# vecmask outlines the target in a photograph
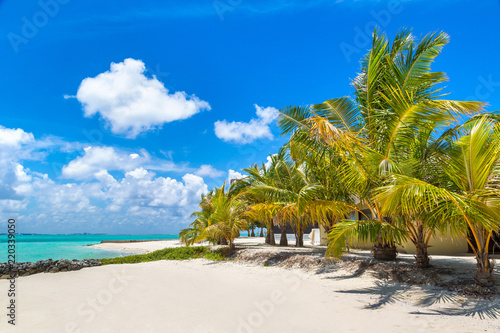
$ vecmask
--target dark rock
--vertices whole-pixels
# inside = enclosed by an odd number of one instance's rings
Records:
[[[63,269],[68,267],[69,265],[69,261],[65,260],[60,260],[58,264],[56,265],[61,269]]]
[[[4,263],[0,263],[0,279],[8,279],[11,275],[16,276],[25,276],[45,272],[53,273],[79,270],[86,267],[100,266],[101,264],[100,260],[88,259],[82,260],[80,261],[75,259],[71,260],[55,260],[49,259],[47,260],[40,260],[34,263],[30,262],[10,264]]]

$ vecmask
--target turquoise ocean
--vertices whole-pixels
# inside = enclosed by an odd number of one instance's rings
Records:
[[[132,254],[137,252],[130,252],[114,250],[105,250],[92,248],[86,245],[97,244],[104,240],[139,240],[162,239],[177,239],[178,235],[16,235],[16,262],[35,262],[39,260],[54,259],[52,260],[65,259],[76,259],[80,260],[85,259],[96,259],[117,257]],[[0,263],[7,263],[7,235],[0,235]]]

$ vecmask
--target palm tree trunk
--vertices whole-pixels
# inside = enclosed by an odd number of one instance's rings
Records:
[[[230,251],[234,251],[235,249],[235,243],[232,241],[230,241],[229,245]]]
[[[428,247],[425,241],[425,235],[423,222],[418,221],[418,229],[417,238],[414,244],[416,248],[416,257],[415,255],[416,263],[416,267],[421,268],[426,268],[430,267],[430,259],[428,255]]]
[[[477,270],[475,276],[475,281],[480,285],[485,287],[489,287],[494,285],[493,274],[494,263],[490,258],[489,248],[489,244],[492,236],[491,231],[485,230],[482,226],[476,227],[474,231],[476,236],[471,246],[473,246],[476,257],[477,266]]]
[[[287,236],[286,229],[286,225],[283,225],[280,227],[281,229],[280,246],[288,246]]]
[[[374,244],[372,249],[373,255],[375,259],[390,261],[395,260],[397,255],[397,253],[396,246],[392,243],[380,243],[380,242]]]
[[[477,263],[477,271],[475,275],[475,279],[478,284],[482,286],[489,287],[494,285],[493,274],[494,263],[490,258],[486,248],[486,251],[478,252],[476,257]]]
[[[419,268],[426,268],[430,267],[430,259],[428,255],[428,251],[427,246],[424,242],[418,242],[415,244],[417,252],[416,253],[415,257],[416,261],[416,266]]]
[[[259,237],[264,237],[263,229],[262,225],[260,229],[260,233]]]
[[[373,255],[375,259],[390,261],[395,260],[397,255],[396,245],[392,242],[386,242],[382,239],[382,235],[380,233],[378,243],[373,244],[372,251]]]
[[[276,245],[274,233],[274,225],[272,219],[270,223],[270,227],[268,231],[268,232],[270,239],[270,240],[269,244],[274,246],[275,245]]]
[[[255,237],[255,232],[254,231],[255,227],[256,226],[252,225],[251,232],[251,237]]]
[[[299,240],[298,234],[298,230],[295,229],[293,225],[291,225],[291,227],[294,233],[295,239],[295,246],[298,246],[299,241],[298,238]]]
[[[373,244],[372,251],[373,255],[375,259],[390,261],[395,260],[397,255],[397,252],[395,244],[391,241],[387,242],[383,239],[382,234],[381,232],[379,235],[379,239],[378,243]],[[383,217],[381,221],[387,221],[387,219]]]
[[[303,233],[304,235],[303,229],[299,227],[297,231],[296,240],[296,247],[302,247],[304,246],[303,239]]]

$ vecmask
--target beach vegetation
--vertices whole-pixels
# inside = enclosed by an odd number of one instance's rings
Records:
[[[439,158],[438,166],[442,180],[434,184],[424,180],[397,174],[393,175],[390,184],[380,188],[378,196],[386,211],[396,211],[408,217],[414,216],[426,220],[429,224],[438,226],[441,230],[465,238],[476,258],[477,268],[475,279],[482,286],[493,286],[493,262],[490,257],[494,233],[499,231],[500,211],[500,179],[499,175],[500,159],[500,123],[498,118],[490,115],[483,115],[474,118],[453,130],[457,138],[451,142]]]
[[[411,175],[420,179],[428,179],[434,176],[436,156],[440,151],[444,138],[436,138],[436,134],[459,121],[462,116],[469,116],[482,110],[483,103],[445,100],[440,84],[447,80],[445,73],[431,71],[431,65],[449,38],[444,32],[425,35],[418,43],[408,29],[402,29],[391,44],[385,35],[375,29],[372,48],[362,61],[360,74],[353,80],[354,98],[347,97],[335,98],[309,108],[291,107],[285,108],[280,115],[279,123],[284,133],[291,133],[293,140],[305,145],[311,139],[328,146],[333,151],[336,176],[347,190],[366,211],[361,220],[343,219],[334,225],[330,233],[327,255],[338,257],[344,250],[349,239],[374,243],[373,252],[376,259],[394,259],[396,255],[396,244],[410,239],[417,247],[417,266],[428,267],[427,245],[436,225],[428,223],[422,216],[398,214],[397,210],[384,209],[381,202],[376,196],[378,189],[389,181],[391,175]]]
[[[240,232],[247,229],[247,221],[244,216],[247,206],[238,197],[240,190],[237,185],[231,186],[227,189],[225,183],[220,188],[216,188],[207,195],[203,197],[200,206],[201,210],[193,213],[195,220],[188,228],[184,229],[180,232],[180,238],[182,242],[189,246],[200,242],[207,241],[213,244],[229,245],[230,249],[234,250],[235,246],[234,242],[235,238],[239,237]]]
[[[274,226],[279,226],[282,232],[280,245],[286,245],[286,226],[293,228],[297,246],[302,246],[305,226],[320,225],[328,232],[327,257],[339,257],[350,247],[361,242],[373,244],[372,251],[375,258],[389,260],[397,258],[396,245],[410,241],[416,248],[415,264],[419,268],[430,267],[428,248],[431,238],[443,234],[464,238],[475,256],[477,263],[476,282],[487,287],[493,285],[491,251],[495,235],[500,229],[500,112],[485,112],[485,102],[446,99],[443,85],[448,79],[445,73],[431,70],[431,66],[449,40],[445,32],[434,32],[417,39],[409,28],[400,30],[392,41],[383,33],[375,29],[371,49],[361,61],[360,72],[352,82],[353,95],[330,99],[322,103],[308,106],[289,106],[279,110],[278,125],[289,140],[279,151],[268,158],[268,162],[245,169],[247,177],[233,182],[226,192],[225,184],[202,199],[200,212],[193,214],[198,219],[181,233],[181,239],[188,245],[204,240],[215,243],[224,238],[232,248],[239,231],[258,225],[267,228],[267,244],[275,245]]]
[[[352,210],[356,208],[348,203],[334,200],[329,196],[328,189],[318,180],[310,166],[304,161],[295,160],[291,157],[289,147],[283,147],[278,154],[271,155],[269,168],[264,165],[260,168],[256,166],[244,170],[249,174],[250,184],[246,190],[248,194],[256,198],[257,204],[250,205],[246,214],[261,221],[272,221],[273,225],[278,225],[281,229],[280,245],[286,245],[286,227],[290,225],[295,235],[297,248],[304,246],[303,240],[305,228],[315,221],[322,223],[327,220],[342,218]]]
[[[165,260],[186,260],[203,258],[214,261],[220,261],[225,260],[228,252],[224,250],[224,248],[213,251],[208,247],[204,246],[197,246],[195,247],[184,247],[168,248],[145,254],[125,256],[108,259],[101,259],[101,263],[104,265],[113,264],[127,264]]]

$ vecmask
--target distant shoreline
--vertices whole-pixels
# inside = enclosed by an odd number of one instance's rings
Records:
[[[40,260],[55,259],[80,260],[92,258],[97,259],[108,258],[147,252],[143,248],[159,248],[161,243],[167,245],[173,242],[164,240],[176,240],[178,235],[165,234],[163,235],[94,235],[60,235],[16,235],[16,242],[19,252],[16,261],[21,262],[36,262]],[[7,237],[0,235],[0,250],[7,252]],[[1,257],[0,262],[5,261]]]
[[[166,236],[164,235],[171,236],[177,236],[177,234],[116,234],[98,233],[94,234],[90,233],[80,233],[58,234],[50,234],[28,233],[15,233],[15,235],[30,236]],[[7,233],[2,232],[0,235],[7,235]]]
[[[151,239],[149,240],[109,240],[101,241],[100,243],[88,245],[93,248],[104,250],[113,250],[134,251],[138,251],[144,253],[152,252],[158,250],[169,247],[176,247],[181,246],[179,239]]]
[[[99,244],[112,243],[134,243],[149,242],[162,241],[166,241],[177,240],[175,239],[147,239],[145,240],[104,240],[99,243]],[[87,246],[92,246],[97,244],[91,244]]]

